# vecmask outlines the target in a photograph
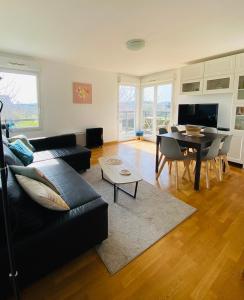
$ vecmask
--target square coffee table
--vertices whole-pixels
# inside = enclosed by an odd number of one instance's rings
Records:
[[[114,202],[116,203],[118,199],[118,190],[120,190],[132,197],[136,199],[138,184],[138,182],[142,180],[142,177],[135,172],[129,167],[124,164],[122,160],[118,157],[100,157],[99,160],[100,168],[101,166],[102,179],[108,182],[113,185],[114,189]],[[124,184],[128,184],[130,183],[135,183],[135,189],[133,194],[130,193],[124,189],[120,187],[120,186]],[[124,175],[120,174],[121,170],[125,170],[126,169],[130,171],[130,175]],[[116,161],[117,159],[117,163],[115,163]],[[114,160],[114,163],[110,163],[113,162]]]

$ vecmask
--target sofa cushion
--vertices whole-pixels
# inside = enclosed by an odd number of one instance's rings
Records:
[[[17,135],[12,137],[7,140],[11,143],[19,139],[20,140],[25,144],[27,148],[31,150],[33,153],[35,150],[35,148],[31,145],[26,136],[21,134],[22,135]]]
[[[30,196],[30,198],[42,206],[48,209],[56,211],[66,211],[70,210],[69,206],[66,203],[60,196],[49,187],[44,184],[43,183],[25,176],[21,175],[16,175],[17,180],[26,193]]]
[[[17,157],[22,161],[24,165],[27,165],[33,162],[34,156],[33,158],[33,153],[21,140],[17,139],[17,140],[9,144],[8,146]]]
[[[10,165],[10,169],[12,170],[14,174],[22,175],[27,177],[38,181],[46,185],[59,194],[59,192],[52,182],[47,179],[46,177],[41,171],[34,167],[30,167]]]
[[[17,156],[16,158],[16,156],[4,143],[3,145],[5,161],[7,165],[14,165],[23,166],[23,164]]]
[[[88,149],[79,145],[77,145],[72,147],[60,148],[49,150],[34,152],[34,162],[36,162],[48,160],[56,158],[61,158],[70,165],[70,166],[76,170],[84,170],[90,168],[90,161],[91,151]]]
[[[65,162],[61,159],[52,159],[50,160],[42,161],[30,164],[30,166],[38,168],[42,172],[43,172],[48,179],[54,184],[59,191],[61,196],[66,202],[71,209],[75,208],[95,199],[100,197],[88,183],[71,167]]]

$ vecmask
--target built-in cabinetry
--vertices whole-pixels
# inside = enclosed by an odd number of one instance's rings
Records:
[[[181,77],[180,84],[181,88],[180,93],[184,95],[204,95],[217,94],[230,93],[230,98],[229,111],[232,115],[229,134],[233,135],[230,152],[228,156],[229,160],[244,165],[244,53],[236,55],[233,55],[221,58],[215,59],[200,63],[186,66],[181,69]]]
[[[234,75],[235,67],[235,56],[233,55],[234,56],[230,56],[212,60],[208,61],[204,63],[204,79],[203,94],[224,93],[229,93],[233,92]]]
[[[196,95],[202,95],[203,81],[204,63],[197,63],[199,64],[194,64],[186,66],[181,69],[181,94]]]
[[[235,62],[236,58],[234,55],[226,57],[212,60],[202,63],[195,64],[184,67],[181,70],[181,94],[198,95],[206,94],[227,93],[232,93],[233,89],[235,66]]]
[[[233,138],[231,146],[231,150],[229,154],[229,160],[235,162],[240,163],[244,165],[244,54],[237,54],[236,57],[236,65],[235,78],[233,98],[234,99],[233,104],[232,110],[233,114],[232,123],[232,128]]]

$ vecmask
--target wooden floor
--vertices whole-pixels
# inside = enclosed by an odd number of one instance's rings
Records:
[[[225,175],[223,183],[217,183],[213,173],[210,190],[206,190],[204,180],[201,181],[201,192],[195,192],[191,183],[184,180],[180,180],[180,190],[176,192],[173,173],[170,177],[166,166],[161,176],[158,184],[155,180],[154,163],[155,143],[134,141],[125,143],[106,145],[102,149],[94,150],[92,154],[92,163],[95,164],[100,156],[105,155],[118,154],[137,168],[141,173],[144,179],[160,188],[169,192],[198,209],[196,213],[133,261],[118,273],[112,276],[108,272],[94,250],[89,251],[25,290],[23,294],[23,299],[28,300],[46,299],[51,300],[57,299],[78,300],[122,299],[145,300],[152,299],[159,300],[180,299],[235,300],[244,299],[244,252],[244,170],[232,166],[229,175]]]

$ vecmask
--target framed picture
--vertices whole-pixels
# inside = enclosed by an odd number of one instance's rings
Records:
[[[83,83],[73,82],[73,103],[78,104],[92,104],[92,86],[91,84]]]

